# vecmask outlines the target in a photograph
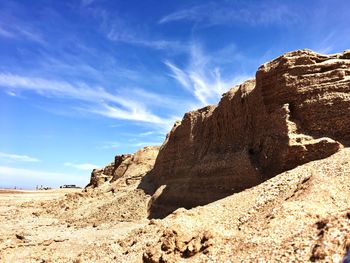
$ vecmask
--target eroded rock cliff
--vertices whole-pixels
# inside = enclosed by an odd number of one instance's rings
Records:
[[[115,161],[107,165],[101,169],[94,169],[91,174],[90,182],[87,186],[87,188],[105,187],[109,188],[114,185],[123,186],[132,184],[139,183],[142,177],[153,168],[155,160],[157,156],[159,150],[159,146],[148,146],[138,150],[138,151],[133,154],[127,154],[119,155],[115,156]]]
[[[185,114],[182,121],[175,124],[161,148],[154,167],[148,176],[158,189],[154,193],[150,206],[150,217],[163,217],[179,207],[189,208],[205,204],[258,184],[277,174],[313,160],[325,158],[337,152],[342,146],[350,144],[350,70],[350,51],[329,56],[318,54],[309,50],[301,50],[285,54],[261,66],[257,71],[255,80],[249,80],[225,93],[217,106],[210,106]]]

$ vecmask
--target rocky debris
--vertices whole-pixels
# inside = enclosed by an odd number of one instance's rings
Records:
[[[90,188],[102,187],[102,184],[106,186],[114,182],[117,182],[121,185],[125,185],[134,184],[140,181],[145,174],[152,169],[159,150],[159,146],[148,146],[143,148],[142,148],[133,154],[127,154],[119,155],[115,156],[115,161],[109,164],[102,169],[94,169],[91,174],[90,183],[85,187]]]
[[[117,257],[123,261],[138,262],[141,258],[145,262],[273,262],[309,262],[314,254],[325,259],[318,259],[319,262],[340,262],[347,250],[347,239],[349,235],[349,207],[348,200],[350,196],[350,151],[347,147],[327,158],[305,164],[280,174],[256,186],[204,206],[200,206],[188,210],[180,208],[164,219],[151,219],[148,225],[130,233],[128,237],[122,241],[123,245],[123,253]],[[199,246],[201,238],[207,230],[210,234],[208,242],[203,248]],[[187,244],[193,253],[184,252],[183,244]],[[325,229],[324,238],[320,239],[321,229]]]
[[[157,245],[147,249],[147,250],[143,255],[143,262],[148,263],[173,262],[177,262],[177,257],[186,258],[192,257],[198,253],[207,253],[209,247],[213,245],[213,235],[208,231],[198,233],[194,236],[188,233],[180,233],[175,230],[169,229],[165,229]]]
[[[109,224],[121,222],[138,222],[146,220],[148,213],[147,206],[150,196],[140,189],[129,188],[125,189],[122,188],[115,191],[109,191],[109,192],[94,190],[84,192],[67,194],[62,198],[53,200],[42,205],[42,209],[41,216],[54,215],[62,224],[68,227],[86,227],[88,226],[97,227],[103,224],[109,223]]]
[[[93,169],[92,173],[91,171],[90,183],[86,186],[89,187],[95,188],[100,186],[105,183],[110,181],[113,177],[114,176],[109,176],[105,174],[104,173],[104,169]],[[109,164],[111,165],[107,165],[110,167],[114,167],[114,163]]]
[[[179,207],[190,208],[199,205],[203,205],[256,185],[282,172],[311,161],[326,158],[350,143],[350,74],[350,51],[329,56],[318,54],[309,50],[301,50],[287,53],[278,58],[261,66],[256,73],[256,79],[247,81],[225,93],[217,106],[209,106],[185,114],[182,121],[175,124],[161,148],[154,167],[150,175],[156,186],[163,189],[156,192],[150,205],[150,217],[164,217]]]
[[[311,255],[309,260],[313,262],[323,260],[329,262],[340,262],[342,258],[347,252],[350,248],[350,219],[348,216],[350,212],[345,213],[339,213],[338,215],[329,217],[320,221],[316,222],[315,226],[318,231],[317,235],[316,240],[313,245]]]
[[[152,169],[159,150],[159,146],[150,146],[139,149],[135,154],[129,154],[117,155],[114,162],[106,166],[102,169],[94,169],[91,174],[90,182],[86,187],[83,194],[81,193],[71,195],[63,199],[56,201],[57,205],[53,204],[48,204],[49,213],[55,213],[63,220],[70,225],[83,226],[91,225],[97,227],[106,222],[132,222],[146,220],[148,213],[148,203],[150,199],[147,180],[143,181],[142,186],[137,189],[143,177]],[[94,203],[94,208],[91,210],[91,203]],[[66,204],[69,199],[70,207]]]
[[[17,239],[22,240],[26,239],[25,238],[25,236],[21,234],[17,234],[15,235]]]

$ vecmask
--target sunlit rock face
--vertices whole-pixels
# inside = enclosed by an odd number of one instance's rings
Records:
[[[342,145],[350,145],[350,82],[350,51],[328,56],[315,53],[309,50],[300,50],[285,54],[259,67],[254,80],[249,80],[225,93],[217,106],[209,106],[185,114],[181,122],[177,122],[171,130],[161,148],[154,167],[149,176],[158,189],[153,196],[150,206],[150,217],[162,217],[179,207],[192,207],[205,204],[253,186],[277,174],[313,160],[325,158],[337,152]]]
[[[152,169],[159,150],[159,146],[148,146],[138,150],[138,151],[133,154],[127,154],[119,155],[115,156],[115,160],[101,169],[94,169],[91,174],[90,182],[87,186],[87,188],[103,188],[109,189],[115,187],[125,186],[127,184],[134,184],[139,182],[144,175]]]

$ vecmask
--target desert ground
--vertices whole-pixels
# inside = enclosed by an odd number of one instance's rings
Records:
[[[112,261],[117,253],[103,253],[99,255],[98,251],[102,250],[106,243],[111,245],[133,229],[141,226],[143,222],[133,223],[128,221],[111,224],[106,221],[101,224],[101,218],[109,218],[104,212],[98,215],[99,201],[108,206],[108,200],[112,202],[112,197],[102,199],[93,195],[88,198],[81,195],[82,189],[57,189],[53,190],[32,191],[12,190],[0,190],[0,220],[1,224],[0,235],[0,262],[81,262],[81,255],[85,258],[84,262],[105,261]],[[84,218],[87,213],[94,218]],[[70,211],[69,204],[74,210]],[[78,205],[82,205],[79,210]]]
[[[3,262],[189,262],[341,262],[350,246],[350,211],[348,205],[349,195],[350,153],[349,149],[342,149],[339,153],[322,160],[314,161],[281,174],[259,185],[206,205],[187,210],[182,207],[163,219],[147,219],[147,204],[151,197],[136,187],[138,183],[127,185],[111,191],[106,189],[30,191],[0,191],[0,217],[2,227],[0,231],[0,257]]]

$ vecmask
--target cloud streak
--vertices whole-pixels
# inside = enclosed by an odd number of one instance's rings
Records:
[[[30,28],[26,27],[22,25],[7,25],[5,26],[0,24],[0,36],[7,38],[18,39],[22,39],[27,40],[41,44],[45,44],[46,43],[42,36],[34,30]]]
[[[14,34],[5,29],[1,27],[0,28],[0,36],[8,38],[13,38],[14,36]]]
[[[40,160],[36,158],[25,155],[20,155],[8,153],[0,152],[0,159],[7,161],[14,162],[40,162]]]
[[[120,108],[111,106],[107,104],[102,104],[100,108],[86,108],[87,111],[107,117],[117,119],[144,122],[162,125],[169,125],[169,122],[172,122],[172,120],[168,120],[160,117],[152,113],[146,109],[141,109],[135,108],[127,110],[124,110]]]
[[[202,23],[208,25],[235,25],[238,23],[244,23],[252,26],[278,24],[282,25],[295,22],[298,18],[295,14],[285,6],[277,2],[276,4],[258,3],[254,2],[254,4],[245,3],[244,5],[240,5],[229,3],[211,3],[194,6],[190,8],[180,10],[167,15],[163,17],[159,20],[159,24],[163,24],[171,22],[184,21],[184,20]]]
[[[163,50],[182,51],[186,50],[186,45],[179,41],[170,40],[157,36],[153,36],[148,32],[150,31],[148,27],[144,25],[140,25],[139,23],[133,23],[128,19],[124,19],[120,14],[112,13],[106,10],[95,11],[95,15],[99,18],[101,22],[101,26],[102,30],[108,39],[114,42],[124,43],[136,46],[144,47],[159,50]]]
[[[173,119],[166,119],[154,114],[140,101],[114,95],[106,91],[103,87],[97,86],[92,87],[81,82],[75,83],[74,84],[64,81],[51,80],[47,79],[22,76],[8,73],[0,73],[0,87],[6,90],[30,91],[49,98],[53,98],[57,97],[61,98],[72,99],[88,102],[91,106],[78,108],[81,110],[111,118],[143,122],[169,126]],[[145,93],[152,97],[158,95],[151,94],[144,91]]]
[[[86,7],[87,6],[88,6],[94,2],[94,0],[81,0],[81,5]]]
[[[134,45],[146,47],[155,49],[160,50],[170,49],[177,50],[182,50],[185,48],[183,44],[178,41],[172,41],[160,39],[156,40],[148,39],[144,36],[137,36],[136,34],[128,33],[134,31],[131,29],[127,30],[114,27],[112,27],[111,31],[107,34],[107,38],[111,40],[116,42],[120,42]]]
[[[239,75],[223,79],[222,77],[220,68],[213,63],[215,58],[204,54],[199,44],[191,44],[190,63],[183,69],[182,69],[170,61],[164,61],[165,65],[170,69],[171,75],[183,88],[194,96],[200,104],[199,106],[204,106],[212,103],[216,103],[220,98],[222,94],[230,88],[248,78],[247,75]]]

